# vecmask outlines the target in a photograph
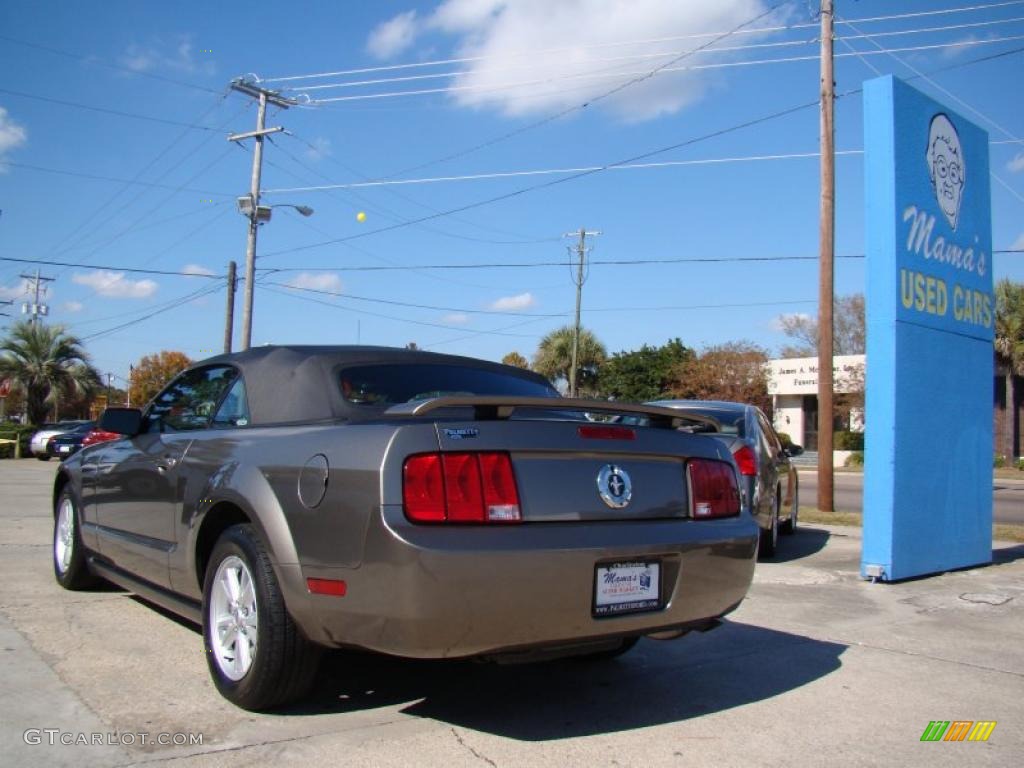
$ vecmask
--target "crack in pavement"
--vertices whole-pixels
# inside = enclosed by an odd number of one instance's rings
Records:
[[[470,752],[475,757],[480,760],[485,762],[494,768],[497,768],[497,763],[480,753],[467,743],[465,741],[459,734],[454,727],[450,727],[450,731],[455,737],[459,745]]]

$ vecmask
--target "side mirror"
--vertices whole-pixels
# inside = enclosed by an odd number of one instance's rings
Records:
[[[804,453],[804,449],[801,445],[791,444],[785,452],[791,457],[799,456]]]
[[[138,409],[114,407],[105,409],[98,422],[98,429],[131,437],[140,434],[142,425],[142,411]]]

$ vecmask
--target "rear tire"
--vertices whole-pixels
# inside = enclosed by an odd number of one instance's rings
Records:
[[[233,525],[223,533],[213,549],[205,576],[203,598],[203,630],[208,664],[215,686],[224,697],[243,709],[259,711],[281,706],[300,698],[308,692],[317,669],[320,653],[300,632],[288,613],[266,549],[252,525]]]
[[[759,559],[764,559],[771,558],[776,553],[779,530],[779,518],[778,520],[780,502],[778,488],[773,497],[772,507],[770,513],[770,521],[768,530],[760,530],[759,547]]]
[[[86,589],[96,584],[97,578],[89,571],[87,563],[87,552],[81,539],[78,517],[78,506],[70,486],[66,484],[59,495],[55,510],[52,554],[56,581],[65,589],[75,591]]]

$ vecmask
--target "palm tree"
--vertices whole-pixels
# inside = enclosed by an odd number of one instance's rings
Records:
[[[542,339],[534,356],[533,368],[553,381],[562,380],[568,382],[571,367],[573,340],[575,331],[574,326],[565,326],[549,333]],[[580,329],[577,368],[577,387],[583,390],[592,389],[596,383],[598,368],[606,360],[606,349],[593,333],[585,329]]]
[[[59,398],[66,395],[89,395],[100,387],[100,378],[78,338],[67,334],[63,326],[49,326],[23,322],[13,325],[5,339],[0,340],[0,377],[12,378],[25,394],[27,412],[30,423],[37,424],[44,422],[50,406],[56,410]]]
[[[1005,378],[1005,409],[1004,430],[1001,443],[1007,460],[1012,462],[1015,456],[1016,438],[1018,431],[1016,402],[1014,380],[1017,375],[1024,374],[1024,284],[1015,283],[1005,278],[997,282],[995,289],[996,304],[994,345],[997,361],[1003,367]]]

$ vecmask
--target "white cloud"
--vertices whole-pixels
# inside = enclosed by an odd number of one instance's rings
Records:
[[[27,131],[23,126],[10,119],[6,108],[0,107],[0,163],[2,163],[7,152],[23,145],[27,142]],[[0,166],[0,173],[6,173],[6,168]]]
[[[496,311],[515,311],[525,309],[533,306],[536,302],[531,293],[527,292],[518,295],[503,297],[491,303],[489,309]]]
[[[1016,155],[1007,165],[1008,170],[1013,173],[1024,171],[1024,151]]]
[[[6,286],[0,285],[0,299],[7,300],[16,300],[28,295],[29,289],[29,283],[26,279],[14,286]]]
[[[370,34],[367,43],[367,50],[370,54],[379,59],[389,59],[402,53],[413,44],[420,30],[416,11],[412,10],[407,12],[399,14],[375,27]]]
[[[187,264],[182,270],[185,274],[200,276],[212,276],[216,274],[213,270],[200,265],[192,264]]]
[[[183,37],[172,43],[157,41],[147,45],[131,44],[120,58],[121,65],[135,72],[149,72],[162,69],[191,74],[199,73],[213,74],[216,68],[212,58],[212,51],[205,49],[195,50],[190,37]]]
[[[451,313],[442,317],[441,322],[450,325],[462,325],[467,324],[470,320],[469,316],[464,313]]]
[[[342,291],[342,281],[340,277],[337,273],[311,273],[303,272],[288,280],[286,284],[292,288],[339,293]]]
[[[158,289],[157,283],[150,279],[135,280],[125,279],[125,272],[116,272],[108,270],[97,270],[89,273],[73,275],[72,279],[74,283],[90,287],[99,295],[111,298],[146,298],[153,295]]]
[[[76,313],[81,312],[84,308],[84,304],[80,302],[76,301],[68,301],[63,304],[62,308],[65,312],[72,313]]]
[[[304,153],[307,159],[314,161],[318,161],[332,154],[331,141],[323,137],[317,137],[311,142],[311,146],[306,149]]]
[[[580,104],[668,62],[685,51],[707,42],[710,38],[673,39],[659,44],[655,40],[712,32],[724,32],[755,18],[767,8],[764,0],[691,0],[685,3],[660,0],[562,0],[556,4],[546,0],[445,0],[425,22],[430,29],[456,37],[453,57],[483,58],[459,66],[466,71],[448,82],[457,89],[450,94],[458,104],[470,107],[489,107],[511,116],[544,113]],[[715,76],[708,70],[665,72],[632,85],[599,104],[631,122],[677,112],[700,99]],[[678,66],[724,60],[734,54],[697,55]],[[661,58],[638,57],[653,53],[667,54]],[[761,18],[759,24],[771,23],[772,18]],[[625,46],[623,41],[648,41]],[[755,40],[755,35],[744,35],[744,41]]]
[[[1024,232],[1022,232],[1013,243],[1010,248],[1014,250],[1020,249],[1024,249]]]

